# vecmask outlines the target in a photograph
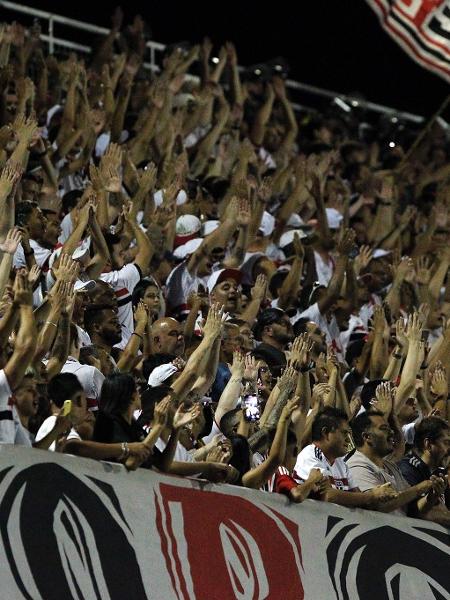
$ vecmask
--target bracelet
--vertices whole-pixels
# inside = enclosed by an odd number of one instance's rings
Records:
[[[394,353],[393,356],[395,359],[399,359],[398,360],[403,358],[403,355],[398,353]]]
[[[420,370],[424,370],[428,368],[428,365],[426,363],[422,363],[421,367],[420,365]]]
[[[380,205],[387,206],[392,206],[392,203],[391,202],[381,201],[380,199],[379,203]]]
[[[143,341],[143,336],[135,332],[134,332],[130,335],[134,335],[138,337]]]
[[[46,323],[47,324],[53,325],[53,326],[57,328],[58,326],[57,324],[51,321],[47,320]]]
[[[305,366],[300,368],[300,373],[305,373],[311,371],[314,367],[314,363],[312,362],[310,362],[309,365]]]
[[[122,442],[121,446],[122,452],[118,459],[120,461],[125,459],[129,456],[130,452],[127,442]]]

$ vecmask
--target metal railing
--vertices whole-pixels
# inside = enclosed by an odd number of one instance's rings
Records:
[[[48,22],[47,33],[41,33],[41,39],[46,42],[50,53],[54,53],[56,47],[62,48],[88,54],[92,52],[92,47],[60,37],[54,35],[55,24],[98,35],[107,35],[110,29],[71,18],[5,0],[0,0],[0,6],[9,11],[27,15]],[[374,112],[384,114],[395,119],[401,119],[417,123],[421,123],[426,119],[422,116],[337,92],[328,90],[293,80],[287,79],[286,84],[287,88],[294,92],[301,92],[322,98],[331,99],[345,111],[349,111],[353,108],[358,107]],[[157,60],[158,54],[166,49],[166,45],[153,41],[146,41],[147,54],[144,58],[144,67],[154,73],[160,70]],[[294,110],[315,110],[311,107],[293,101]]]

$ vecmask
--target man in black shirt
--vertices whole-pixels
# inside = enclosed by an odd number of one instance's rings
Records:
[[[447,527],[450,527],[450,512],[446,506],[444,493],[448,486],[447,476],[443,467],[447,465],[450,452],[450,429],[448,423],[439,417],[427,417],[422,420],[416,428],[415,439],[415,448],[398,464],[404,477],[411,486],[415,485],[427,479],[440,477],[442,492],[436,499],[436,505],[428,514],[427,518]]]

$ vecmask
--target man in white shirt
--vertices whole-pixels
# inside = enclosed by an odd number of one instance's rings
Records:
[[[384,483],[389,483],[398,493],[397,497],[383,504],[381,510],[404,517],[410,507],[413,511],[409,516],[418,516],[416,512],[418,508],[420,516],[424,516],[439,502],[439,498],[445,489],[444,479],[438,478],[425,480],[416,485],[410,487],[396,464],[386,459],[393,450],[394,434],[384,416],[382,412],[370,410],[358,415],[352,422],[352,431],[356,450],[347,461],[348,466],[356,484],[363,492],[367,492]],[[411,504],[418,500],[417,508]]]
[[[382,503],[398,496],[389,483],[374,488],[368,492],[361,492],[354,481],[349,468],[343,457],[348,452],[351,432],[347,417],[343,411],[331,407],[327,407],[315,417],[312,427],[312,439],[313,443],[303,449],[298,455],[293,474],[295,480],[301,483],[307,480],[312,469],[318,469],[329,479],[329,486],[325,492],[320,495],[320,499],[345,506],[360,507],[375,509]]]
[[[87,399],[88,407],[93,410],[97,410],[102,386],[104,379],[104,375],[95,367],[88,365],[84,365],[79,362],[80,348],[79,338],[77,330],[75,326],[71,326],[71,341],[70,352],[66,362],[61,369],[61,373],[72,373],[76,375],[82,387]]]

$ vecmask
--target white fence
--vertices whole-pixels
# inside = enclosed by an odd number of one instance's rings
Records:
[[[307,500],[300,505],[292,504],[284,496],[162,475],[142,470],[128,474],[121,466],[19,447],[0,445],[0,597],[5,600],[173,600],[303,600],[430,600],[450,598],[450,531],[431,523]]]

